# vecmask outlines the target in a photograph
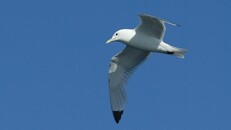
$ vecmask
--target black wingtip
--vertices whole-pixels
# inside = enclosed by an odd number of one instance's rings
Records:
[[[181,27],[181,25],[167,21],[159,17],[154,16],[143,13],[144,14],[138,14],[139,17],[146,17],[155,18],[159,20],[164,21],[164,22],[169,24],[175,26]]]
[[[181,25],[177,24],[176,25],[176,26],[181,27]]]
[[[123,113],[123,109],[122,111],[113,111],[113,115],[116,122],[118,124],[120,120]]]

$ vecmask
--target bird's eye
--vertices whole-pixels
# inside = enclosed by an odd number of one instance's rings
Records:
[[[118,34],[119,33],[114,34],[117,36]]]

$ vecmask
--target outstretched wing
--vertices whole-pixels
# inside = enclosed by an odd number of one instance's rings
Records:
[[[127,80],[135,68],[141,63],[142,63],[149,54],[151,52],[144,51],[130,46],[126,46],[126,47],[123,51],[116,55],[112,57],[109,70],[109,90],[111,107],[115,121],[118,123],[121,118],[121,116],[123,113],[124,107],[126,100],[126,94],[124,86],[126,84]]]
[[[166,28],[165,27],[164,23],[167,23],[175,26],[179,26],[179,25],[169,22],[160,18],[151,16],[149,15],[142,14],[140,15],[139,16],[141,21],[140,25],[136,27],[136,31],[139,31],[145,33],[146,35],[150,35],[162,40],[164,36]]]

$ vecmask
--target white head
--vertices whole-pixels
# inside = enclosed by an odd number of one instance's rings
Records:
[[[120,30],[119,30],[113,34],[112,38],[110,39],[106,42],[107,44],[115,41],[118,41],[126,44],[127,43],[133,38],[135,34],[135,30],[131,29],[122,29]]]

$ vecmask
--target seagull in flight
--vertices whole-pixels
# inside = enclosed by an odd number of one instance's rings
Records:
[[[116,31],[113,35],[111,39],[106,42],[108,44],[116,41],[121,42],[126,45],[125,49],[111,58],[109,70],[109,88],[110,102],[113,115],[116,123],[119,123],[124,110],[127,97],[125,89],[125,85],[128,79],[132,73],[137,67],[139,65],[151,54],[149,53],[155,53],[153,52],[159,53],[176,56],[180,58],[184,58],[184,54],[188,51],[185,49],[175,47],[168,44],[163,41],[164,36],[166,28],[165,23],[175,26],[179,26],[179,25],[166,21],[160,18],[148,15],[142,14],[139,17],[141,22],[136,28],[132,29],[123,29]]]

